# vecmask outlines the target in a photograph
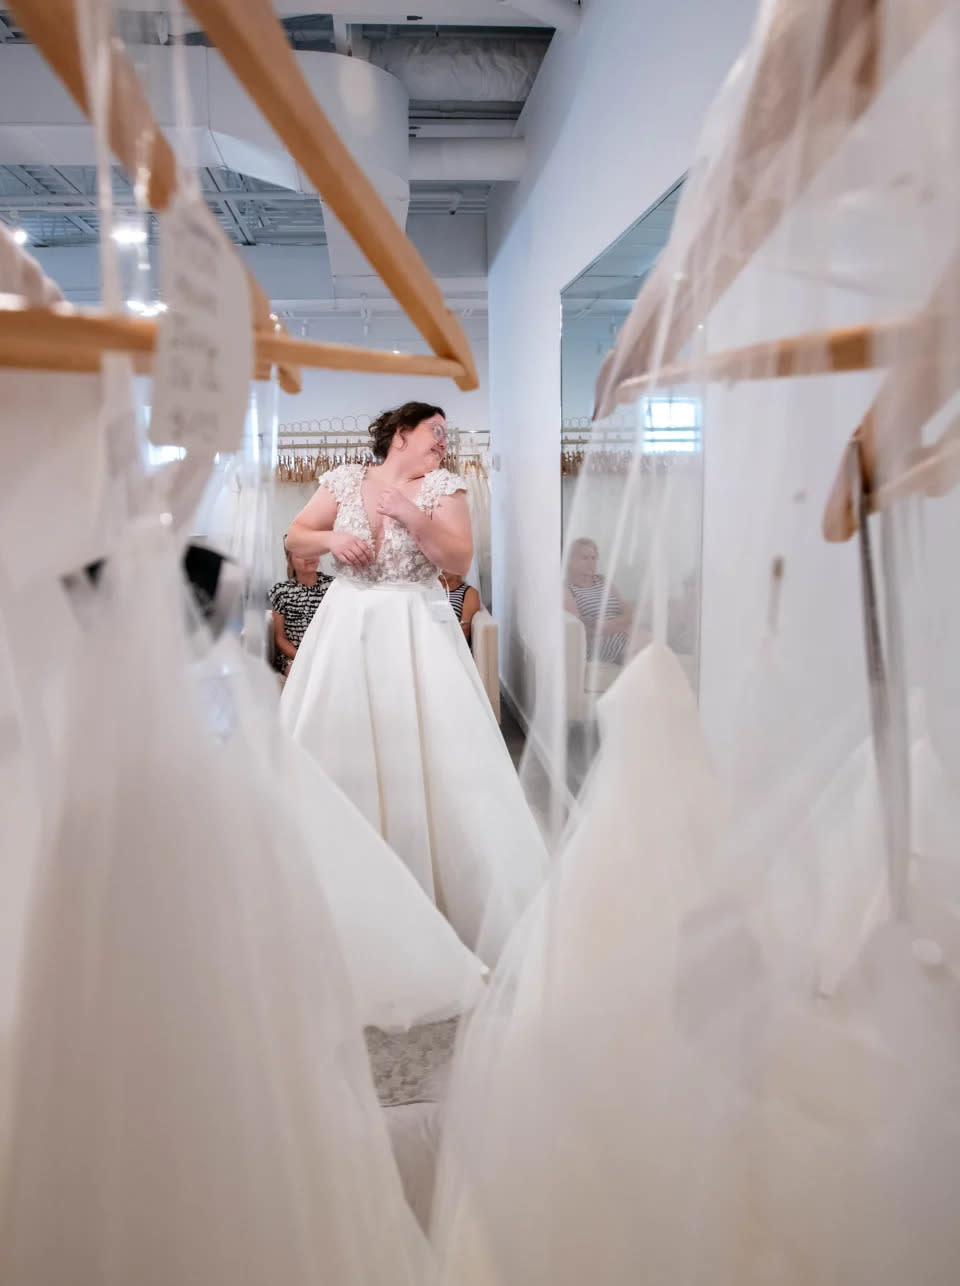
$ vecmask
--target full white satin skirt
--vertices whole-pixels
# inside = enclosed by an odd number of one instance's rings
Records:
[[[281,698],[281,721],[297,742],[305,747],[392,847],[468,946],[490,964],[542,880],[546,860],[543,845],[456,618],[438,585],[393,584],[364,588],[340,577],[331,588],[301,644]]]
[[[483,993],[486,970],[427,898],[405,865],[338,789],[308,752],[284,737],[281,752],[285,779],[299,799],[304,842],[311,855],[340,943],[362,1025],[393,1031],[445,1020],[472,1009]]]

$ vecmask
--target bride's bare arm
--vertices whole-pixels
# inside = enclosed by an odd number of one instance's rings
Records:
[[[333,530],[339,502],[321,485],[291,524],[284,541],[287,552],[302,557],[316,557],[330,553],[339,561],[354,566],[365,566],[374,560],[374,552],[366,542],[346,532]]]
[[[473,541],[468,504],[465,492],[458,492],[441,498],[431,516],[425,514],[421,515],[422,520],[413,534],[424,554],[437,566],[464,577],[469,572],[473,556]]]
[[[413,536],[422,552],[435,566],[462,576],[468,574],[473,556],[473,543],[469,512],[465,492],[458,492],[441,498],[431,515],[424,512],[398,489],[388,488],[381,493],[377,512],[402,524]]]

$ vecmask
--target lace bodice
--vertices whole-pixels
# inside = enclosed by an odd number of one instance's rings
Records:
[[[352,581],[364,584],[397,583],[428,583],[436,577],[439,569],[424,555],[412,536],[401,524],[386,520],[376,561],[361,570],[338,563],[340,575]],[[360,464],[340,465],[325,475],[320,485],[330,492],[339,504],[333,529],[347,532],[375,546],[360,489],[368,466]],[[442,497],[467,489],[463,479],[445,469],[439,469],[424,475],[414,502],[425,513],[432,514]]]

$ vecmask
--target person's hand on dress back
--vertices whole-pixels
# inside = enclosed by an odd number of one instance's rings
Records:
[[[331,531],[327,536],[327,543],[329,551],[337,561],[353,567],[361,568],[367,566],[375,560],[375,553],[368,543],[346,531]]]
[[[474,616],[483,608],[478,591],[472,586],[468,586],[464,598],[461,616],[461,627],[467,642],[472,642],[472,623]]]

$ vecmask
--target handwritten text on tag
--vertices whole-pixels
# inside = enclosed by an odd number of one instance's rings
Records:
[[[249,292],[242,266],[199,194],[178,194],[169,210],[159,215],[162,294],[167,309],[161,318],[156,349],[150,440],[156,445],[175,445],[202,452],[232,452],[240,448],[253,370],[253,341]]]

